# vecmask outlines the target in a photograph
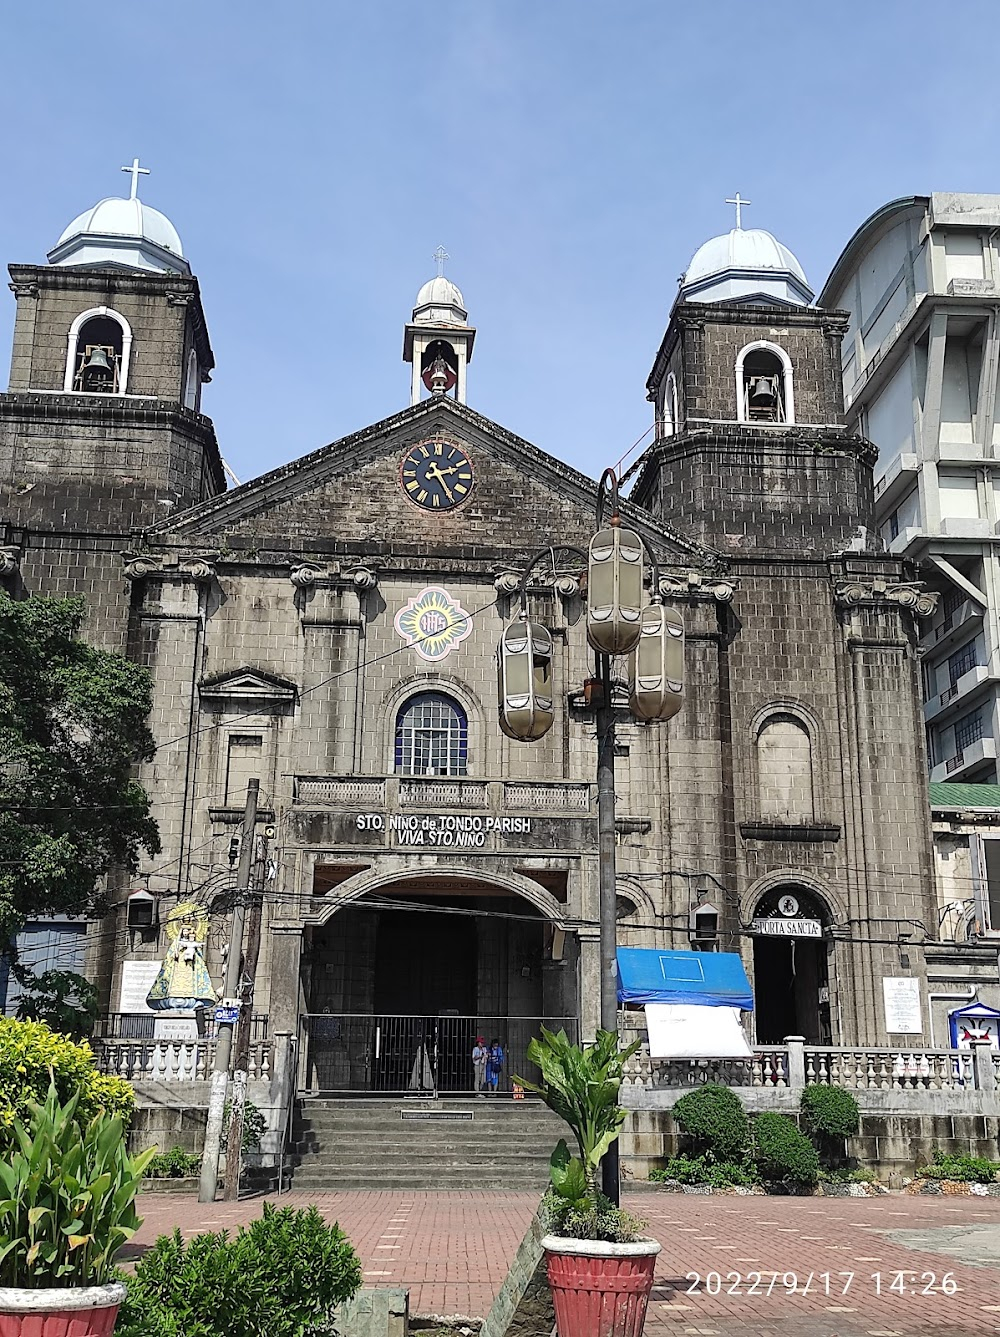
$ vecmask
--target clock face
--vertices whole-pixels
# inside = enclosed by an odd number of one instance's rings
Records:
[[[473,468],[464,449],[447,441],[432,440],[413,447],[402,461],[400,476],[401,485],[407,498],[420,508],[430,511],[443,511],[453,509],[467,499],[473,487]]]

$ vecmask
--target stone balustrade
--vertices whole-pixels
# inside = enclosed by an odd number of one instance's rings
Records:
[[[985,1045],[962,1050],[915,1047],[825,1047],[809,1045],[792,1036],[784,1046],[760,1046],[746,1059],[651,1059],[644,1031],[622,1031],[623,1045],[639,1037],[643,1047],[625,1063],[622,1100],[627,1104],[630,1092],[679,1093],[710,1082],[751,1091],[801,1090],[806,1084],[828,1084],[859,1092],[994,1092],[1000,1084],[1000,1053]]]
[[[98,1070],[103,1073],[121,1077],[135,1084],[146,1082],[184,1083],[210,1080],[215,1061],[215,1039],[176,1040],[96,1038],[90,1042],[95,1054]],[[269,1040],[251,1041],[248,1059],[248,1077],[249,1081],[268,1080],[272,1064],[272,1046]]]

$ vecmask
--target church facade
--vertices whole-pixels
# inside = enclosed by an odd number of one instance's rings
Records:
[[[469,1089],[471,1045],[497,1037],[515,1059],[541,1019],[593,1035],[600,998],[595,720],[582,688],[592,673],[577,556],[595,530],[595,481],[480,415],[466,401],[475,334],[458,287],[441,275],[423,286],[403,335],[411,404],[367,427],[228,492],[212,423],[199,409],[213,359],[198,287],[172,225],[134,197],[104,201],[70,225],[45,265],[11,265],[17,308],[10,388],[0,399],[0,568],[8,592],[85,595],[92,639],[141,660],[154,675],[156,756],[142,770],[164,845],[140,878],[115,886],[111,922],[90,927],[84,961],[110,1015],[134,1017],[164,956],[172,906],[194,902],[205,916],[208,972],[220,988],[247,780],[261,784],[255,875],[262,896],[253,1009],[272,1033],[302,1033],[313,1049],[302,1080],[328,1091],[401,1090],[413,1084],[413,1046],[432,1036],[439,1059],[428,1080],[440,1090]],[[875,535],[871,445],[845,427],[840,372],[844,314],[818,308],[795,256],[766,232],[738,229],[703,246],[690,265],[647,382],[656,436],[634,473],[623,516],[656,558],[658,591],[686,620],[686,705],[667,726],[619,719],[616,754],[619,940],[626,945],[689,948],[697,910],[716,916],[717,934],[695,945],[741,953],[754,986],[757,1043],[916,1044],[933,1040],[935,995],[986,974],[974,949],[939,943],[916,646],[936,600]],[[531,617],[552,632],[555,726],[535,744],[505,738],[499,726],[495,654],[502,630],[517,613],[520,575],[541,551],[526,594]]]

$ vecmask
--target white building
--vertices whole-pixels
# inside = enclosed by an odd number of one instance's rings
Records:
[[[1000,418],[997,375],[1000,358],[1000,195],[936,194],[898,199],[880,208],[860,227],[843,252],[819,298],[819,306],[849,311],[850,327],[842,346],[844,389],[848,424],[877,445],[876,514],[880,534],[890,553],[919,560],[943,597],[923,636],[924,709],[932,781],[996,782],[1000,727],[1000,569],[996,550],[1000,539]]]

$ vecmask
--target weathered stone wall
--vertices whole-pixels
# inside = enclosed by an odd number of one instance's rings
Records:
[[[858,1092],[863,1097],[860,1133],[847,1141],[847,1155],[876,1170],[884,1178],[894,1171],[910,1177],[918,1166],[931,1163],[935,1150],[998,1159],[998,1136],[1000,1132],[1000,1103],[981,1099],[977,1093],[920,1093],[919,1100],[905,1101],[900,1093]],[[621,1160],[626,1178],[647,1179],[651,1171],[682,1151],[684,1139],[667,1109],[632,1110],[621,1139]],[[765,1109],[776,1109],[798,1120],[799,1093],[790,1091],[757,1092],[753,1090],[739,1093],[750,1114]]]

